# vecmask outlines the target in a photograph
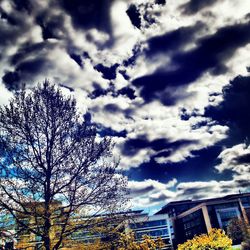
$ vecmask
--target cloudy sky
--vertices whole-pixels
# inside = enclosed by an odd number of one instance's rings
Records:
[[[63,90],[72,94],[77,98],[79,107],[87,122],[96,123],[100,136],[109,135],[116,142],[115,153],[121,160],[120,167],[129,178],[133,206],[151,212],[172,200],[206,198],[233,193],[249,191],[250,169],[250,111],[250,0],[83,0],[0,0],[0,104],[7,103],[9,97],[25,83],[28,89],[47,78],[60,85]]]

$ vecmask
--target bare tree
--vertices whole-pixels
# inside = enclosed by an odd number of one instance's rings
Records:
[[[126,178],[117,172],[118,163],[113,160],[112,153],[112,143],[110,138],[98,136],[95,126],[85,123],[81,116],[77,111],[76,100],[71,96],[66,98],[57,87],[47,81],[32,90],[23,90],[16,92],[8,105],[0,108],[0,143],[1,153],[0,164],[1,168],[0,177],[0,206],[13,215],[20,230],[24,229],[31,233],[40,237],[46,250],[59,248],[64,238],[69,236],[77,230],[90,226],[96,216],[105,213],[111,213],[120,210],[126,202],[127,185]],[[81,211],[81,216],[86,216],[83,223],[72,223],[73,217]],[[57,220],[56,238],[52,241],[51,230]],[[22,219],[28,216],[33,218],[33,223],[27,223]]]

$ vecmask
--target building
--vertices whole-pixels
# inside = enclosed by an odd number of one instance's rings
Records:
[[[135,237],[137,241],[141,241],[144,235],[147,235],[154,239],[161,238],[165,244],[164,250],[172,250],[172,239],[173,229],[172,225],[170,221],[166,215],[154,215],[150,216],[141,210],[134,210],[130,211],[111,214],[107,214],[99,215],[90,219],[93,220],[93,225],[97,225],[96,229],[86,227],[88,228],[78,230],[75,232],[68,238],[62,243],[62,249],[65,250],[73,249],[77,249],[84,244],[93,243],[99,240],[104,243],[111,242],[114,240],[117,240],[117,232],[123,232],[127,230],[131,230],[135,232]],[[32,234],[24,234],[19,237],[18,242],[18,246],[22,246],[29,247],[28,249],[39,249],[42,243],[38,237]],[[83,224],[85,223],[85,220],[89,220],[89,217],[84,217],[77,215],[72,218],[72,223]],[[102,228],[105,225],[104,231],[99,231],[98,224],[94,220],[99,221]],[[30,220],[30,224],[33,219]]]
[[[1,211],[0,214],[0,249],[4,249],[9,250],[14,249],[15,239],[15,221],[11,215],[11,214]]]
[[[43,215],[44,207],[44,203],[40,202],[30,202],[28,203],[24,203],[23,205],[27,211],[27,213],[17,213],[16,216],[22,223],[35,230],[35,231],[39,231],[40,223],[44,223]],[[15,248],[20,249],[28,249],[26,250],[40,249],[42,244],[42,236],[37,235],[31,232],[25,227],[18,224],[16,226],[16,241]],[[58,223],[60,223],[57,218],[63,214],[61,207],[61,202],[53,201],[52,204],[52,224],[50,234],[52,240],[57,237]]]
[[[171,237],[172,228],[166,215],[161,215],[149,216],[140,210],[123,212],[112,214],[105,214],[92,217],[82,216],[79,214],[75,214],[71,219],[71,224],[79,225],[81,229],[77,230],[71,235],[63,240],[61,247],[62,250],[79,249],[79,247],[86,244],[93,243],[100,240],[104,244],[117,240],[118,232],[123,232],[130,228],[135,232],[136,238],[139,242],[146,233],[153,238],[161,237],[166,245],[166,249],[171,249],[172,244]],[[42,238],[26,229],[15,224],[15,220],[12,219],[12,229],[13,225],[16,231],[15,236],[15,240],[5,243],[5,249],[25,249],[30,250],[37,249],[41,249],[42,244]],[[36,229],[39,227],[38,221],[44,222],[39,216],[39,211],[43,213],[43,203],[35,202],[25,204],[26,209],[31,213],[29,215],[21,214],[17,214],[17,218],[27,225],[31,228]],[[52,225],[50,233],[52,245],[54,240],[58,238],[57,231],[60,231],[60,221],[63,217],[64,212],[61,208],[61,202],[53,202],[53,215]],[[2,224],[2,228],[7,229],[7,224],[3,222],[6,219],[2,219]],[[33,216],[31,211],[35,206],[37,214]],[[6,214],[3,214],[2,218],[6,218]]]
[[[180,243],[184,242],[188,239],[190,239],[197,235],[208,232],[211,228],[220,228],[225,230],[230,220],[234,218],[240,218],[246,221],[246,222],[250,221],[250,193],[246,193],[244,194],[238,194],[230,195],[218,198],[198,200],[194,201],[190,200],[178,201],[169,203],[160,210],[157,214],[162,215],[167,214],[172,221],[174,229],[173,243],[175,247]]]
[[[165,245],[164,249],[172,249],[172,240],[173,228],[171,222],[165,214],[154,215],[150,216],[148,214],[143,213],[135,215],[134,215],[132,219],[129,221],[128,225],[128,229],[130,229],[134,231],[136,240],[138,241],[142,240],[144,234],[152,237],[154,239],[155,237],[155,239],[160,237],[163,241]]]
[[[141,241],[144,234],[156,238],[160,237],[166,245],[165,249],[168,250],[175,248],[179,244],[200,234],[209,232],[210,228],[220,228],[225,229],[232,218],[240,218],[247,222],[250,222],[250,193],[243,194],[234,194],[218,198],[197,200],[187,200],[170,202],[154,215],[148,215],[141,210],[112,214],[104,214],[90,219],[100,223],[106,227],[108,225],[121,231],[126,230],[134,230],[136,241]],[[28,249],[37,249],[42,243],[40,238],[26,230],[19,230],[13,219],[8,218],[6,214],[2,213],[0,217],[0,228],[7,237],[10,232],[18,232],[17,242],[11,238],[1,243],[6,244],[7,249],[12,249],[14,242],[16,247],[24,247]],[[111,242],[113,236],[110,229],[108,233],[96,232],[92,229],[88,227],[82,227],[62,243],[63,249],[71,249],[75,246],[93,242],[99,239],[105,242]],[[63,218],[63,211],[60,203],[55,202],[53,207],[55,210],[55,220],[53,228],[51,232],[57,238],[57,228],[60,223],[60,218]],[[84,217],[76,214],[72,219],[72,223],[85,224],[89,217]],[[31,226],[35,222],[32,216],[18,216]],[[37,209],[42,208],[41,202],[36,204]],[[34,206],[34,204],[27,204],[27,209]]]

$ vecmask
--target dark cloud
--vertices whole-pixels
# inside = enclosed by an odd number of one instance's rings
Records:
[[[20,88],[24,82],[25,83],[29,84],[34,82],[34,78],[37,76],[35,75],[44,71],[52,66],[51,63],[44,58],[34,58],[36,59],[32,59],[24,61],[17,65],[15,71],[7,71],[2,78],[3,82],[4,82],[7,89],[12,90],[20,89]]]
[[[166,4],[166,0],[155,0],[155,3],[161,5],[165,5]]]
[[[127,10],[126,12],[128,16],[129,17],[131,22],[136,28],[140,29],[141,27],[141,16],[139,10],[139,9],[136,5],[132,4],[131,4]]]
[[[228,171],[223,172],[223,175],[218,175],[217,171],[213,170],[215,165],[219,164],[218,156],[222,149],[222,145],[215,145],[215,146],[196,151],[192,153],[194,157],[189,158],[185,161],[180,162],[176,163],[160,163],[156,162],[155,158],[160,156],[167,157],[171,154],[171,150],[164,150],[158,153],[151,157],[149,161],[143,163],[139,166],[135,168],[130,169],[127,174],[131,179],[143,181],[145,179],[149,179],[158,180],[162,182],[168,181],[172,178],[176,178],[180,182],[187,182],[199,180],[200,181],[206,181],[209,179],[217,180],[226,179],[232,179],[232,173]]]
[[[146,56],[149,58],[154,55],[160,53],[160,54],[172,51],[179,48],[194,39],[194,35],[200,30],[206,26],[201,22],[197,22],[196,24],[192,26],[182,27],[178,28],[178,29],[171,32],[166,33],[162,35],[153,37],[152,38],[148,40],[148,48],[146,51]]]
[[[191,126],[192,130],[196,130],[201,128],[202,127],[210,127],[210,125],[209,125],[207,120],[202,121],[198,122],[197,123]]]
[[[4,82],[6,87],[8,88],[6,89],[12,90],[16,90],[20,88],[20,79],[21,81],[19,74],[16,72],[7,71],[2,78],[3,82]]]
[[[135,91],[132,87],[124,87],[120,89],[116,89],[114,84],[110,83],[108,88],[105,89],[100,86],[99,84],[95,83],[93,83],[94,90],[92,92],[89,96],[91,99],[99,98],[97,97],[108,95],[106,94],[110,94],[114,97],[116,97],[120,95],[125,96],[132,100],[136,98]]]
[[[186,120],[186,121],[190,119],[191,117],[195,117],[200,116],[200,112],[199,109],[195,108],[190,112],[191,111],[189,111],[185,108],[181,108],[180,111],[179,115],[181,119],[182,120]]]
[[[89,53],[86,51],[84,51],[82,55],[84,57],[82,58],[89,59],[90,59]]]
[[[141,4],[140,6],[142,10],[140,11],[143,13],[142,17],[144,21],[144,28],[149,28],[151,25],[156,23],[157,21],[157,16],[161,15],[159,11],[155,11],[154,8],[155,5],[151,3],[144,3],[146,4]]]
[[[126,70],[119,70],[119,72],[123,77],[125,80],[129,80],[130,78],[128,74],[127,75]]]
[[[117,131],[113,129],[110,127],[106,127],[100,124],[97,124],[97,130],[98,134],[102,137],[108,136],[113,137],[121,137],[126,138],[127,134],[127,131],[125,129],[120,131]]]
[[[24,11],[28,13],[31,13],[34,8],[34,7],[31,0],[12,0],[12,2],[13,2],[16,9],[16,10],[20,11]]]
[[[204,197],[204,195],[212,193],[214,187],[209,185],[207,186],[206,186],[188,187],[178,187],[177,185],[177,190],[180,191],[183,196],[188,197],[194,199],[200,199]]]
[[[239,76],[230,81],[229,85],[225,86],[223,90],[223,100],[220,105],[215,107],[211,106],[206,109],[206,116],[210,117],[215,120],[222,124],[228,125],[230,129],[230,133],[237,143],[242,142],[246,137],[250,138],[250,115],[249,111],[250,103],[250,76]]]
[[[249,13],[245,15],[245,19],[248,19],[246,20],[250,19],[250,13]]]
[[[240,156],[235,159],[236,160],[238,164],[250,164],[250,154],[246,154],[241,156]]]
[[[18,19],[17,21],[15,17],[8,14],[3,10],[0,8],[0,18],[3,20],[7,21],[8,23],[9,24],[13,26],[17,25],[18,23]]]
[[[0,33],[1,37],[0,42],[0,46],[7,46],[15,44],[18,38],[24,34],[29,30],[29,27],[24,18],[20,13],[11,13],[9,14],[5,13],[0,7],[0,23],[1,21],[0,29]]]
[[[8,30],[10,29],[3,27],[1,24],[0,29],[1,38],[0,41],[0,46],[3,46],[10,45],[10,44],[15,42],[19,36],[20,35],[20,31],[18,31],[18,27],[14,27],[12,30]]]
[[[125,80],[129,80],[130,78],[128,74],[127,75],[126,70],[119,70],[119,72],[123,77]]]
[[[89,97],[92,99],[98,98],[98,97],[106,95],[111,91],[113,91],[110,88],[106,89],[102,88],[98,83],[93,83],[94,90],[89,94]]]
[[[154,155],[153,158],[156,159],[154,158],[165,157],[169,157],[171,154],[171,150],[166,150],[168,151],[161,151],[161,152]]]
[[[140,150],[145,148],[150,147],[150,143],[146,138],[145,136],[141,136],[140,138],[132,139],[127,140],[124,144],[122,148],[122,153],[123,155],[132,156],[136,155]]]
[[[191,0],[185,4],[181,6],[182,12],[183,14],[190,15],[194,14],[207,7],[209,7],[216,3],[218,1],[216,0],[205,0],[207,1],[201,0]]]
[[[27,58],[36,55],[36,56],[42,52],[44,53],[46,52],[47,54],[48,50],[50,50],[54,48],[54,46],[52,43],[45,41],[45,42],[30,44],[32,43],[26,43],[19,47],[18,51],[10,58],[10,63],[13,65],[17,65],[19,64]]]
[[[43,72],[52,67],[51,62],[47,59],[47,55],[55,46],[54,44],[48,41],[42,42],[33,44],[28,42],[21,45],[18,49],[16,53],[12,56],[9,59],[10,64],[16,68],[13,71],[7,70],[3,76],[2,79],[8,89],[12,90],[20,88],[21,84],[26,83],[32,83],[38,74]]]
[[[241,179],[239,180],[235,180],[236,187],[237,186],[240,188],[249,188],[250,186],[249,180],[245,179],[246,180]]]
[[[9,24],[11,24],[14,26],[18,26],[19,32],[20,32],[19,36],[24,34],[26,27],[27,29],[31,28],[29,23],[26,23],[27,20],[26,15],[33,15],[35,21],[34,25],[37,24],[41,27],[42,31],[42,35],[45,40],[49,38],[60,39],[66,32],[63,26],[64,20],[64,16],[62,13],[58,14],[54,14],[48,9],[44,10],[38,5],[36,1],[23,0],[12,0],[14,8],[10,14],[3,13],[1,16],[7,20]],[[54,8],[58,5],[54,1],[50,1],[49,8]],[[14,31],[15,27],[12,27],[9,32]]]
[[[110,80],[117,78],[116,77],[116,71],[119,66],[119,64],[115,64],[110,67],[107,67],[102,64],[97,64],[94,68],[99,72],[101,72],[103,77],[104,78]]]
[[[110,8],[113,1],[114,0],[101,0],[103,1],[95,0],[61,0],[60,3],[65,11],[71,16],[72,20],[73,23],[76,28],[84,29],[95,28],[100,30],[104,32],[111,33],[112,29],[110,19]]]
[[[148,28],[153,24],[157,22],[157,17],[160,16],[160,11],[155,9],[156,4],[157,5],[163,5],[167,2],[163,0],[156,0],[155,3],[150,2],[146,2],[146,1],[142,3],[137,5],[135,4],[131,4],[127,10],[126,12],[131,21],[132,25],[139,29],[143,29]]]
[[[104,110],[107,112],[114,113],[118,113],[122,111],[118,105],[111,103],[113,104],[107,104],[104,106]]]
[[[130,116],[133,114],[133,109],[127,108],[128,109],[123,109],[118,106],[118,105],[113,103],[109,103],[109,104],[104,105],[103,110],[104,112],[114,114],[114,115],[116,114],[120,114],[124,115],[125,118],[130,119],[134,119]]]
[[[123,61],[123,65],[126,67],[130,66],[134,66],[138,57],[142,54],[141,44],[136,44],[132,50],[132,56],[131,56],[127,59]]]
[[[99,136],[103,137],[107,136],[114,137],[121,137],[126,138],[127,134],[127,131],[125,129],[120,131],[117,131],[111,128],[112,127],[107,127],[99,123],[96,123],[92,121],[92,116],[90,112],[86,112],[83,116],[85,123],[87,123],[89,125],[94,125],[96,129],[96,131],[99,135]]]
[[[25,74],[35,75],[40,72],[42,71],[42,69],[46,67],[49,63],[45,58],[37,58],[33,59],[27,60],[21,63],[17,66],[16,71],[19,72],[24,75]]]
[[[152,74],[138,78],[133,81],[133,85],[142,88],[140,93],[146,102],[152,101],[154,99],[161,99],[162,103],[166,105],[165,101],[169,97],[165,95],[161,96],[159,94],[170,86],[174,87],[185,86],[197,80],[203,73],[208,72],[215,74],[219,74],[224,73],[226,68],[225,63],[228,59],[232,57],[236,50],[240,47],[244,46],[250,42],[250,22],[242,24],[238,24],[221,28],[214,34],[202,38],[197,41],[197,47],[189,51],[176,53],[171,57],[171,63],[175,68],[168,71],[169,65],[160,68]],[[177,95],[176,99],[178,99]]]
[[[152,185],[149,185],[143,188],[141,187],[135,188],[137,187],[130,188],[130,193],[133,197],[137,197],[139,195],[144,195],[154,190],[156,188]]]
[[[165,200],[171,198],[170,194],[169,196],[162,193],[163,194],[158,195],[160,196],[152,197],[153,196],[149,197],[149,201],[152,203],[159,202],[167,201]]]
[[[44,40],[51,38],[58,39],[62,38],[63,35],[61,34],[65,34],[65,29],[64,31],[63,24],[64,20],[63,15],[52,15],[48,12],[50,11],[44,11],[37,16],[36,19],[37,24],[41,27],[42,31],[42,35]]]
[[[94,107],[90,112],[96,111],[122,116],[130,120],[138,100],[133,101],[138,91],[146,102],[158,100],[165,105],[172,105],[194,94],[186,92],[186,87],[195,81],[205,73],[217,75],[227,72],[226,62],[238,48],[245,46],[249,41],[250,28],[248,23],[239,23],[247,20],[250,14],[246,15],[234,25],[223,27],[227,21],[222,13],[220,21],[221,26],[214,34],[202,37],[207,27],[204,23],[220,17],[208,9],[216,0],[188,0],[176,11],[186,15],[191,15],[203,10],[202,16],[195,16],[201,20],[191,26],[182,27],[162,35],[154,36],[159,33],[159,28],[145,31],[153,23],[156,27],[161,20],[162,13],[166,0],[143,1],[129,6],[127,12],[132,24],[130,28],[142,30],[131,53],[130,48],[126,52],[130,57],[126,59],[116,50],[120,44],[119,36],[117,44],[112,34],[112,26],[110,16],[112,3],[116,0],[70,0],[50,1],[47,7],[43,8],[39,0],[9,0],[13,9],[4,11],[0,9],[1,22],[0,29],[0,58],[3,59],[2,79],[8,89],[14,90],[19,88],[23,82],[36,83],[37,79],[47,74],[58,79],[72,79],[72,86],[79,86],[79,82],[73,82],[78,71],[64,72],[65,64],[58,67],[56,59],[52,58],[50,52],[55,48],[67,53],[76,64],[84,70],[84,62],[86,58],[105,79],[110,80],[108,87],[104,88],[93,81],[94,91],[88,96],[92,99],[107,95],[111,99],[121,96],[128,97],[132,108],[124,110],[110,100],[108,104]],[[165,138],[149,140],[146,135],[132,139],[128,139],[121,147],[121,153],[127,156],[134,156],[144,149],[150,149],[149,161],[129,170],[128,175],[133,179],[139,180],[152,179],[166,181],[175,177],[179,182],[204,181],[211,179],[232,180],[231,171],[227,170],[220,174],[214,169],[218,162],[217,158],[223,146],[227,146],[223,140],[216,146],[189,153],[194,157],[189,157],[184,161],[176,163],[169,162],[162,164],[158,163],[159,157],[168,157],[184,146],[197,143],[191,140],[179,140],[171,142]],[[222,103],[217,107],[209,107],[206,111],[206,115],[217,124],[230,126],[230,137],[237,133],[239,143],[249,135],[250,119],[248,114],[250,86],[249,77],[236,77],[224,90]],[[143,54],[148,62],[154,64],[165,57],[165,61],[154,73],[132,80],[137,66],[137,58]],[[124,127],[120,132],[111,127],[95,123],[99,136],[106,136],[127,138],[129,133]],[[191,112],[183,109],[180,113],[180,119],[185,120],[201,115],[195,109]],[[107,42],[99,40],[89,29],[94,29],[108,33],[110,38]],[[186,194],[198,193],[195,197],[199,197],[200,193],[210,192],[201,187],[187,189]],[[117,74],[121,74],[127,82],[126,87],[120,88],[115,81]],[[155,188],[150,183],[147,187],[134,190],[135,195],[147,193]],[[238,164],[249,164],[250,159],[248,154],[234,159]],[[166,199],[166,195],[160,194],[149,198],[151,202],[158,202]],[[79,40],[73,41],[74,37],[71,32],[76,32],[78,37],[86,37],[86,44],[79,44]],[[190,126],[192,130],[210,125],[205,121]],[[94,124],[89,113],[84,116],[85,121],[90,124]],[[246,181],[236,180],[236,184],[243,187],[247,186]],[[177,15],[185,23],[186,16],[182,16],[177,13],[171,13],[169,17]],[[113,53],[117,54],[120,66],[113,61]],[[69,17],[74,29],[68,30],[67,21]],[[98,57],[99,53],[107,53],[107,58],[103,61],[102,56]],[[145,38],[154,35],[147,42],[148,46],[145,50]],[[217,25],[208,23],[213,30]],[[59,84],[71,91],[75,89]],[[138,125],[135,118],[135,134]],[[41,40],[41,33],[44,42],[34,43]],[[232,188],[224,185],[224,190]],[[168,58],[170,63],[165,63]],[[82,88],[86,89],[83,82]],[[235,21],[231,17],[230,22]]]
[[[83,68],[83,64],[82,59],[80,55],[73,53],[71,53],[69,54],[72,59],[82,68]]]
[[[133,156],[137,154],[141,149],[150,148],[154,150],[154,151],[169,150],[174,150],[186,145],[193,143],[195,142],[191,140],[178,140],[173,142],[169,142],[166,138],[151,140],[153,141],[149,141],[146,136],[142,136],[134,139],[130,139],[125,142],[122,148],[122,153],[125,155],[129,156]]]
[[[135,91],[133,88],[129,87],[124,87],[122,88],[117,91],[118,95],[122,95],[127,97],[132,100],[136,98]]]

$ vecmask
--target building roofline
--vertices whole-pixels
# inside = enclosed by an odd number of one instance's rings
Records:
[[[213,205],[218,204],[223,204],[233,202],[238,202],[238,199],[234,199],[230,200],[225,200],[217,201],[213,200],[215,201],[205,202],[201,203],[194,207],[187,210],[176,216],[177,219],[179,219],[186,216],[187,215],[200,209],[205,206]]]
[[[170,202],[163,206],[159,211],[154,214],[157,214],[164,209],[165,209],[170,206],[175,205],[186,204],[186,203],[190,204],[195,203],[200,203],[216,201],[224,200],[229,200],[240,197],[249,196],[250,194],[250,192],[246,192],[248,193],[231,194],[224,196],[215,198],[211,198],[196,200],[189,199],[185,200],[175,201]]]

